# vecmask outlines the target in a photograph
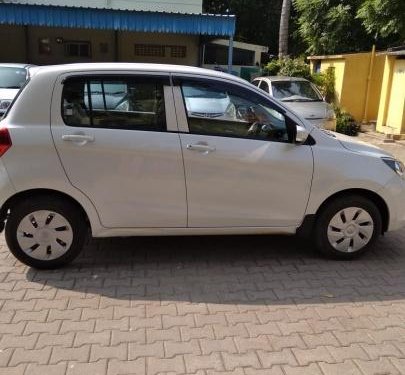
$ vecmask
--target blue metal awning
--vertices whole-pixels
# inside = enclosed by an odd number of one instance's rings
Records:
[[[136,11],[73,7],[6,3],[0,3],[0,24],[40,26],[51,27],[76,28],[158,33],[171,33],[220,36],[233,36],[235,32],[235,16],[231,15],[190,14]]]

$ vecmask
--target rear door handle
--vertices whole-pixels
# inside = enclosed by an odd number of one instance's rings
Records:
[[[192,151],[196,151],[206,153],[214,152],[217,149],[214,147],[212,147],[208,145],[202,144],[188,144],[187,147],[188,150]]]
[[[81,134],[72,134],[68,135],[62,135],[62,139],[63,141],[76,143],[80,145],[83,145],[89,142],[94,142],[95,139],[94,136]]]

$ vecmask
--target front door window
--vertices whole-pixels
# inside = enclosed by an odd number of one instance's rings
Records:
[[[244,89],[237,86],[224,84],[213,81],[199,82],[187,81],[182,83],[182,89],[188,117],[189,130],[191,134],[196,134],[242,138],[280,142],[290,142],[286,118],[282,111],[271,104],[271,102],[253,92]]]

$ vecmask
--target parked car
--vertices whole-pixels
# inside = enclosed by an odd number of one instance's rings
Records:
[[[4,114],[19,91],[29,77],[29,67],[33,65],[21,64],[0,64],[0,117]]]
[[[299,77],[271,76],[266,77],[259,77],[253,80],[253,84],[257,86],[270,95],[275,98],[282,101],[288,107],[293,110],[316,126],[330,130],[335,130],[336,126],[336,121],[334,111],[331,105],[325,101],[316,86],[307,80]]]
[[[233,106],[229,97],[226,92],[211,91],[205,88],[189,86],[184,88],[183,89],[186,105],[191,115],[197,117],[220,118],[227,115],[230,110],[233,110]]]
[[[93,237],[160,235],[295,234],[311,235],[322,253],[341,259],[349,259],[364,253],[382,233],[405,226],[405,189],[404,166],[384,151],[348,137],[319,129],[278,101],[244,80],[219,72],[197,68],[165,65],[113,64],[78,64],[36,68],[31,78],[0,123],[0,222],[10,251],[23,263],[36,268],[55,268],[70,262],[79,254],[89,230]],[[197,116],[191,99],[196,91],[229,100],[227,117],[199,116],[211,111],[212,100],[200,101]],[[106,98],[118,90],[125,106]]]

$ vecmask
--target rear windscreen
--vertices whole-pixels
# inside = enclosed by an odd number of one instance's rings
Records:
[[[18,98],[24,89],[27,85],[29,81],[29,79],[27,79],[19,90],[17,94],[14,98],[11,103],[8,107],[5,113],[1,116],[0,117],[0,121],[4,119],[8,114],[11,109]]]

